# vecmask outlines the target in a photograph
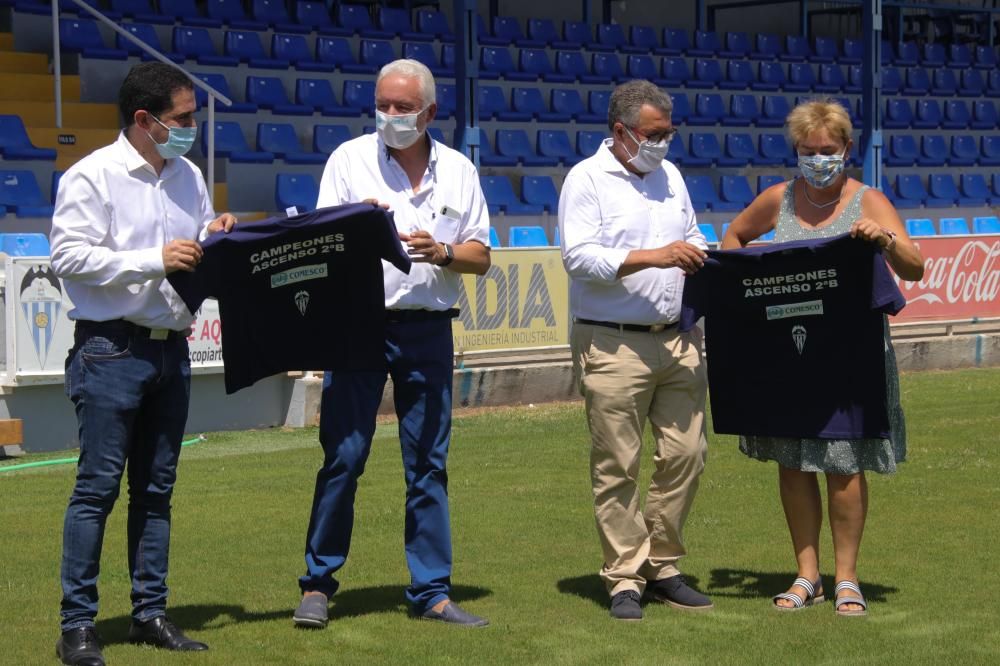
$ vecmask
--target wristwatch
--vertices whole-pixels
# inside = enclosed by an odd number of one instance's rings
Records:
[[[436,265],[440,267],[445,267],[452,263],[454,259],[454,251],[452,245],[447,243],[440,243],[445,253],[445,259]]]
[[[881,249],[884,251],[890,251],[895,244],[897,239],[897,235],[894,231],[882,228],[882,231],[889,239],[885,246]]]

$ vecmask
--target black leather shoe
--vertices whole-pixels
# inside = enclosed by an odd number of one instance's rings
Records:
[[[186,637],[166,616],[158,616],[144,623],[137,623],[134,619],[129,629],[128,640],[133,643],[146,644],[169,650],[182,651],[201,651],[209,649],[206,644]]]
[[[102,654],[98,637],[93,627],[81,627],[63,632],[56,645],[56,653],[62,663],[72,666],[105,666],[105,662]]]
[[[681,610],[700,611],[711,610],[714,606],[708,597],[688,586],[683,576],[679,574],[672,577],[651,582],[647,585],[646,592],[655,600]]]
[[[638,621],[642,619],[643,615],[642,609],[640,603],[640,597],[639,593],[633,590],[625,590],[616,594],[612,597],[610,609],[610,616],[618,620],[629,621]]]

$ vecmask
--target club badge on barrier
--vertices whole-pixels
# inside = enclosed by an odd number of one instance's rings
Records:
[[[45,366],[55,327],[61,311],[63,296],[60,281],[51,268],[46,265],[35,265],[28,268],[20,285],[20,299],[23,315],[30,331],[34,348],[41,366]]]

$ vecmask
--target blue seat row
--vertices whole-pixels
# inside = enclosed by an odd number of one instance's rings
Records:
[[[916,136],[908,134],[895,135],[890,138],[884,160],[885,165],[894,167],[923,166],[1000,166],[1000,134],[981,135],[977,146],[976,138],[970,135],[955,135],[951,137],[950,142],[939,134],[923,134],[918,142]]]
[[[544,175],[526,175],[520,177],[520,198],[515,193],[511,182],[506,176],[498,175],[489,176],[481,175],[480,182],[491,216],[502,212],[508,215],[539,215],[546,213],[555,214],[558,209],[558,192],[551,177]],[[523,245],[523,239],[517,240],[513,231],[509,242],[511,246]],[[548,245],[548,241],[543,232],[544,243],[529,242],[528,245]]]
[[[947,67],[960,70],[971,67],[987,70],[994,69],[997,65],[997,53],[993,48],[983,45],[952,44],[947,46],[941,43],[926,43],[922,45],[909,41],[904,41],[894,44],[887,40],[882,40],[882,63],[905,67],[912,67],[918,64],[932,68]]]
[[[929,218],[909,218],[904,221],[909,236],[916,237],[941,235],[988,234],[1000,234],[1000,219],[996,216],[973,217],[971,228],[967,219],[960,217],[942,217],[939,221],[940,232],[935,228],[934,221]]]
[[[697,133],[691,133],[686,146],[680,133],[674,136],[668,151],[667,159],[677,165],[695,167],[795,166],[797,158],[784,133],[768,133],[758,135],[756,143],[750,133],[727,133],[722,143],[715,133]]]
[[[900,174],[895,177],[895,181],[892,185],[887,176],[883,176],[882,190],[891,201],[899,208],[916,208],[923,207],[936,208],[949,207],[954,205],[971,206],[1000,205],[1000,174],[993,174],[989,182],[982,174],[962,174],[957,185],[952,173],[932,173],[927,179],[926,188],[920,175],[914,174]]]
[[[937,99],[922,99],[911,105],[910,100],[903,98],[891,98],[886,100],[882,126],[887,129],[905,129],[909,128],[926,129],[942,128],[947,129],[964,129],[968,128],[990,130],[997,127],[1000,117],[994,102],[988,99],[979,99],[972,101],[971,107],[965,100],[945,100],[943,106]]]
[[[0,171],[0,206],[3,210],[3,214],[13,212],[19,217],[51,217],[53,213],[53,206],[48,203],[43,196],[35,175],[31,170],[5,169]]]
[[[12,256],[50,256],[50,245],[47,236],[41,233],[0,233],[0,251]]]
[[[18,115],[6,115],[0,115],[0,155],[9,160],[41,160],[52,161],[56,159],[58,153],[53,149],[35,147],[29,137],[22,120]]]

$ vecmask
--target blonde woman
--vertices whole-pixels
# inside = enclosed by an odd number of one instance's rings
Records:
[[[840,615],[855,616],[867,613],[867,605],[859,585],[856,566],[868,505],[865,470],[891,474],[905,458],[905,425],[899,401],[898,377],[887,322],[885,326],[887,403],[891,436],[884,439],[804,439],[763,436],[740,436],[740,449],[753,459],[778,462],[780,494],[797,561],[797,577],[789,589],[771,600],[777,610],[798,610],[824,600],[819,564],[819,534],[822,522],[822,508],[817,473],[825,473],[835,564],[835,610]],[[849,113],[836,101],[823,100],[804,102],[793,109],[786,122],[790,138],[797,153],[801,177],[765,189],[732,223],[722,241],[722,249],[740,248],[773,229],[776,242],[821,238],[847,233],[879,245],[892,269],[904,280],[919,280],[923,273],[923,258],[909,238],[894,207],[883,194],[846,175],[844,167],[852,145]]]

